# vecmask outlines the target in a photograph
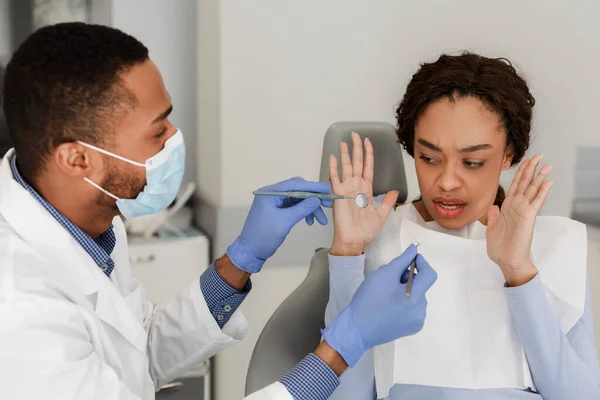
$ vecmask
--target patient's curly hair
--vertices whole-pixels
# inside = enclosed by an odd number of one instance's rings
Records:
[[[532,113],[535,101],[524,78],[519,75],[509,60],[505,58],[490,58],[464,51],[461,55],[441,55],[435,62],[422,64],[407,86],[406,92],[396,111],[397,125],[396,131],[399,141],[407,152],[414,157],[414,140],[416,123],[429,104],[441,99],[455,101],[468,96],[479,99],[489,110],[500,116],[506,135],[506,146],[511,148],[513,154],[512,165],[519,163],[529,147]],[[504,197],[504,191],[500,186],[495,203],[500,205]]]

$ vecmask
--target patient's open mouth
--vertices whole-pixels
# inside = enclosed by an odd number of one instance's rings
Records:
[[[441,217],[448,218],[455,218],[462,212],[465,207],[467,203],[461,199],[457,198],[448,198],[439,196],[435,198],[434,197],[433,201],[436,211]]]
[[[462,206],[461,204],[451,203],[441,202],[437,203],[444,208],[448,210],[454,210]]]

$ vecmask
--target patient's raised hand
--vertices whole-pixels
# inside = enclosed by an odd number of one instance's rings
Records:
[[[369,198],[369,205],[365,208],[359,208],[352,199],[335,200],[333,206],[334,228],[334,238],[330,254],[335,255],[351,256],[362,254],[366,248],[376,237],[382,228],[398,197],[398,191],[393,191],[386,194],[381,205],[376,209],[373,205],[373,195],[372,186],[374,171],[374,153],[372,143],[366,138],[364,155],[360,136],[353,131],[352,137],[353,147],[351,161],[348,147],[345,142],[340,142],[341,170],[341,181],[338,175],[338,162],[333,154],[330,159],[330,181],[334,193],[349,196],[355,196],[359,193],[365,193]]]
[[[547,165],[542,167],[536,175],[536,170],[542,155],[537,155],[522,163],[513,180],[501,208],[492,205],[488,212],[488,224],[486,238],[488,255],[491,260],[498,264],[509,286],[520,286],[534,278],[538,271],[530,259],[531,248],[536,218],[542,207],[550,189],[552,182],[546,179],[551,167]]]

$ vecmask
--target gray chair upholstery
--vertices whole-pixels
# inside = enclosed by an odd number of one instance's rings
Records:
[[[277,380],[310,352],[314,350],[320,342],[321,336],[320,330],[324,327],[324,314],[329,295],[328,248],[321,248],[316,250],[312,258],[307,276],[297,289],[278,307],[264,328],[253,351],[246,379],[246,395],[261,389]],[[329,173],[329,157],[332,153],[339,159],[339,141],[345,141],[351,145],[351,134],[354,130],[363,137],[368,137],[373,144],[375,156],[375,169],[373,187],[375,196],[386,193],[391,190],[400,191],[399,202],[405,202],[407,195],[407,188],[401,149],[396,139],[394,127],[388,123],[376,122],[339,122],[331,125],[325,135],[321,166],[320,181],[328,181]]]
[[[407,184],[402,155],[402,150],[395,133],[395,129],[391,124],[383,122],[338,122],[331,125],[327,131],[324,139],[320,173],[320,181],[329,183],[329,157],[333,154],[337,159],[339,164],[340,156],[339,143],[344,140],[347,144],[352,155],[352,144],[351,135],[353,131],[359,133],[362,140],[369,138],[373,145],[375,157],[375,170],[373,186],[373,195],[377,196],[395,190],[399,191],[398,202],[405,202],[407,195]],[[338,166],[338,174],[342,172]]]

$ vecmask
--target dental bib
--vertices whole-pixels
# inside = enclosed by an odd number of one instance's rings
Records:
[[[374,348],[375,379],[378,398],[387,397],[394,384],[407,384],[469,389],[510,388],[525,389],[534,387],[528,364],[512,319],[505,291],[505,281],[499,267],[487,257],[485,234],[487,228],[477,221],[458,230],[447,230],[433,222],[425,222],[412,204],[400,207],[391,214],[382,231],[366,252],[366,275],[400,255],[412,243],[419,242],[418,250],[438,273],[438,280],[427,293],[428,308],[424,328],[420,333]],[[586,287],[587,236],[585,225],[564,217],[537,217],[531,254],[532,260],[537,267],[550,304],[559,319],[562,330],[566,334],[584,314]]]

